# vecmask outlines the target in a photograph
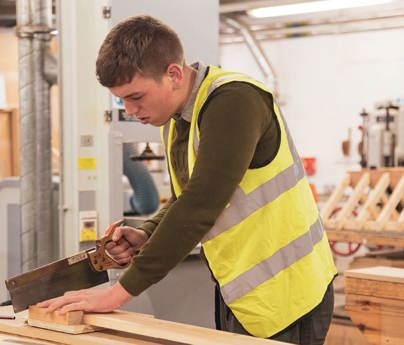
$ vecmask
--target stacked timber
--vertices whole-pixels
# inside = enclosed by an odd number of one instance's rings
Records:
[[[375,267],[345,271],[345,291],[346,297],[345,308],[352,321],[356,324],[366,337],[370,344],[374,345],[379,344],[400,345],[404,344],[404,269],[399,268],[378,266],[380,267]]]

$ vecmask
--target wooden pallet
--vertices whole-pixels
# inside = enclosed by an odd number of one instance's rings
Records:
[[[339,231],[344,230],[358,231],[362,230],[377,231],[390,231],[404,233],[404,168],[386,168],[374,170],[364,170],[357,172],[349,172],[333,192],[321,211],[321,215],[326,229]]]

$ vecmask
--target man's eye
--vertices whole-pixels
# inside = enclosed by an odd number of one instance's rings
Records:
[[[130,100],[135,101],[139,100],[144,96],[138,96],[134,97],[131,97]]]

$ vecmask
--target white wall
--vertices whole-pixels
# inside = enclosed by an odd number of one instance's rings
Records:
[[[360,134],[357,128],[361,121],[359,114],[362,108],[373,110],[375,102],[404,96],[404,29],[380,31],[329,36],[321,36],[280,40],[261,43],[276,71],[278,78],[281,108],[290,128],[299,152],[301,156],[313,156],[317,158],[317,173],[312,179],[319,191],[323,191],[325,186],[338,183],[346,170],[359,169],[357,149]],[[263,81],[263,76],[245,44],[223,44],[221,48],[220,62],[223,68],[244,72]],[[351,146],[351,157],[343,157],[340,143],[347,138],[349,126],[353,129],[354,146]]]

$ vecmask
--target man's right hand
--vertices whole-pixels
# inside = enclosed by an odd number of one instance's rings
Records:
[[[136,254],[148,238],[147,234],[142,230],[127,226],[122,226],[116,228],[112,237],[112,241],[106,244],[105,247],[107,251],[111,256],[114,259],[120,264],[125,264],[131,261],[132,257]]]

